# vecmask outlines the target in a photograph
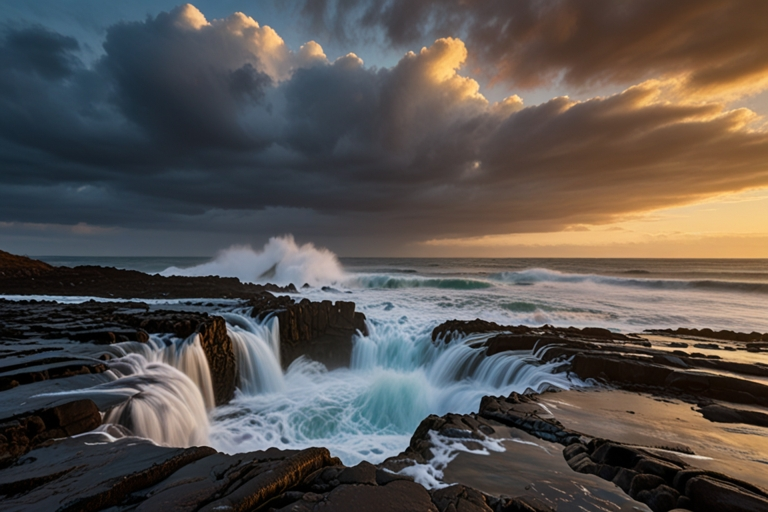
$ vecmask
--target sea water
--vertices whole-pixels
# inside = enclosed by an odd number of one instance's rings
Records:
[[[135,258],[110,261],[117,266],[171,275],[222,275],[252,282],[294,283],[301,290],[296,296],[313,300],[351,301],[367,316],[368,336],[356,335],[350,367],[328,371],[322,364],[302,357],[282,371],[277,320],[254,321],[247,309],[231,307],[214,311],[226,318],[237,356],[240,379],[235,399],[228,405],[212,409],[201,372],[203,355],[191,340],[156,340],[149,353],[139,354],[143,349],[126,347],[124,357],[144,358],[147,362],[131,366],[111,386],[120,387],[119,380],[148,374],[157,381],[158,365],[164,365],[186,394],[189,382],[203,382],[199,400],[184,396],[182,400],[194,402],[195,423],[201,423],[201,406],[208,424],[179,435],[162,431],[152,421],[152,403],[161,409],[167,397],[141,401],[131,425],[147,424],[142,434],[164,444],[183,445],[204,437],[207,444],[228,453],[277,447],[287,449],[324,445],[349,465],[364,459],[376,463],[403,450],[420,421],[430,414],[476,412],[482,396],[557,388],[564,389],[587,385],[558,371],[556,365],[544,364],[529,352],[507,352],[488,357],[477,346],[484,336],[457,337],[445,343],[433,343],[430,332],[444,320],[480,318],[506,325],[602,327],[619,332],[641,332],[645,329],[691,327],[768,332],[768,260],[541,259],[485,259],[337,258],[331,252],[308,245],[300,246],[289,238],[272,239],[261,251],[238,246],[209,260]],[[147,397],[147,387],[128,380],[123,389],[138,389]],[[122,410],[115,414],[115,422],[129,414]],[[89,264],[111,264],[91,257]],[[62,259],[42,258],[61,265]],[[176,373],[189,377],[183,383]],[[66,264],[81,263],[73,257]]]

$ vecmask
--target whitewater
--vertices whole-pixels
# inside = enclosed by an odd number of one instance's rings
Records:
[[[171,446],[209,445],[223,452],[234,453],[277,447],[285,450],[324,445],[349,466],[363,460],[377,463],[404,450],[418,423],[430,414],[476,412],[482,396],[578,387],[590,385],[558,371],[558,364],[543,364],[534,352],[506,352],[487,357],[478,345],[485,336],[457,337],[435,344],[430,336],[434,327],[447,320],[480,318],[505,325],[603,327],[619,332],[639,332],[652,328],[701,327],[768,332],[765,302],[768,297],[768,261],[762,260],[543,260],[431,259],[340,259],[328,250],[298,244],[290,237],[271,239],[264,248],[234,247],[205,262],[192,266],[174,265],[161,272],[165,275],[220,275],[257,283],[295,284],[297,298],[352,301],[367,317],[368,336],[355,335],[350,367],[328,371],[321,363],[301,357],[283,371],[280,358],[279,328],[274,317],[256,321],[242,305],[217,301],[210,312],[224,317],[235,349],[239,373],[238,391],[230,404],[214,408],[209,370],[196,335],[186,339],[153,336],[149,344],[119,343],[103,349],[115,358],[110,370],[113,381],[101,386],[105,393],[121,393],[130,399],[110,412],[107,422],[125,426],[135,434]],[[438,486],[440,472],[434,467],[423,470],[420,481]],[[498,441],[488,440],[486,450],[499,450]]]

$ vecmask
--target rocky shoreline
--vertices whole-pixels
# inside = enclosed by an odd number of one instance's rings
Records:
[[[239,375],[235,349],[214,303],[187,301],[176,306],[154,305],[139,299],[226,299],[258,318],[278,318],[283,368],[303,354],[332,368],[349,366],[354,334],[366,334],[365,316],[350,302],[313,302],[270,293],[296,292],[295,288],[249,285],[225,278],[171,278],[97,267],[60,268],[4,253],[0,254],[0,295],[55,295],[134,299],[130,301],[62,303],[42,300],[0,300],[0,499],[4,510],[225,510],[344,511],[348,510],[521,511],[554,511],[558,504],[544,493],[490,493],[461,482],[431,491],[416,482],[402,469],[431,462],[437,456],[436,437],[471,446],[506,430],[552,443],[572,472],[603,480],[644,511],[768,511],[768,492],[761,485],[716,470],[697,467],[694,450],[684,446],[645,446],[602,437],[595,428],[571,428],[547,403],[548,392],[483,398],[475,414],[429,416],[416,430],[406,450],[377,466],[364,462],[348,468],[321,446],[299,451],[270,450],[228,455],[206,447],[170,448],[131,436],[127,428],[103,424],[110,411],[131,399],[117,394],[88,392],[92,387],[112,381],[121,358],[109,348],[128,342],[147,345],[151,335],[198,342],[209,368],[215,406],[228,403],[234,395]],[[601,329],[507,326],[478,320],[446,322],[433,330],[433,343],[440,344],[461,336],[484,334],[477,343],[487,357],[510,351],[530,354],[604,390],[616,390],[695,406],[695,413],[711,421],[768,429],[768,365],[734,356],[765,353],[768,334],[684,329],[624,335]],[[510,450],[501,456],[515,458]]]

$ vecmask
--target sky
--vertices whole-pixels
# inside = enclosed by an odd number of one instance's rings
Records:
[[[28,255],[207,256],[234,244],[260,247],[269,237],[289,234],[346,256],[643,257],[768,257],[768,2],[761,0],[515,0],[371,0],[199,1],[192,5],[164,1],[6,0],[0,4],[0,249]]]

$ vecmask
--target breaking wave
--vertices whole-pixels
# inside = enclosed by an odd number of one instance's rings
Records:
[[[189,268],[171,267],[160,273],[165,276],[208,276],[235,277],[244,282],[255,283],[271,283],[281,285],[293,284],[298,287],[306,283],[315,286],[337,283],[345,278],[345,274],[335,254],[325,248],[317,248],[312,244],[297,245],[292,235],[281,237],[272,237],[259,252],[248,246],[233,246],[220,252],[209,262]]]
[[[615,277],[592,274],[570,274],[542,268],[534,268],[521,271],[496,273],[488,277],[494,281],[517,285],[533,285],[539,283],[589,283],[661,290],[687,290],[696,289],[756,293],[768,294],[768,283],[713,280],[691,280],[632,278]]]
[[[475,290],[491,288],[493,284],[486,281],[474,279],[450,278],[401,277],[386,275],[370,274],[368,275],[361,275],[347,280],[346,285],[353,287],[390,289],[411,288],[431,288],[461,290]]]

